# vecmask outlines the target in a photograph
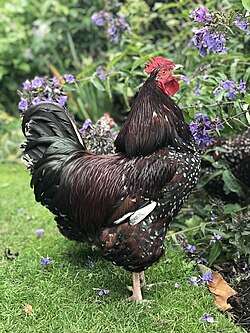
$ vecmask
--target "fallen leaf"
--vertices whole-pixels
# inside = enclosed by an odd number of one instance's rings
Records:
[[[24,309],[26,314],[29,315],[33,314],[34,312],[32,306],[29,304],[24,304]]]
[[[223,279],[222,275],[218,273],[214,273],[213,275],[214,279],[214,282],[208,282],[208,287],[211,293],[213,294],[214,298],[215,305],[220,309],[225,311],[233,307],[227,302],[228,298],[232,296],[237,294],[237,292],[229,286],[227,282]]]

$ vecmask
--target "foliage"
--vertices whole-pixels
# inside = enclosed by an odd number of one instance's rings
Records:
[[[174,98],[182,110],[188,123],[193,122],[198,114],[203,114],[212,124],[218,116],[224,127],[220,132],[222,136],[227,137],[244,131],[250,124],[250,93],[246,88],[250,78],[249,36],[247,6],[247,1],[233,0],[220,2],[213,0],[207,3],[208,10],[203,9],[190,0],[175,2],[136,1],[126,0],[121,3],[117,1],[92,0],[80,0],[66,1],[48,0],[40,4],[32,0],[12,1],[0,3],[0,14],[2,19],[0,25],[2,52],[0,56],[0,73],[2,77],[0,102],[10,114],[16,114],[18,101],[13,94],[27,78],[31,81],[37,76],[56,77],[62,83],[64,74],[72,73],[76,79],[75,83],[62,87],[64,96],[68,96],[67,106],[75,115],[78,121],[89,119],[96,121],[107,111],[120,124],[123,120],[123,114],[128,111],[133,97],[146,77],[143,71],[144,64],[149,57],[161,55],[183,65],[185,77],[181,83],[181,88]],[[173,225],[177,228],[193,230],[192,238],[206,250],[204,254],[211,264],[227,255],[229,257],[236,253],[242,256],[249,254],[245,243],[249,236],[242,230],[247,226],[240,223],[241,218],[236,206],[224,206],[220,212],[217,226],[211,225],[210,216],[213,206],[209,203],[205,206],[204,202],[208,202],[207,197],[202,197],[193,204],[197,211],[192,217],[182,213]],[[201,179],[200,188],[204,187],[205,183],[217,175],[222,175],[225,191],[239,193],[242,189],[224,164],[217,163],[215,173],[208,179]],[[210,244],[213,233],[217,234],[217,228],[229,236]],[[17,137],[10,127],[4,125],[8,141],[10,135],[15,145]],[[8,144],[4,156],[12,154]],[[242,238],[243,247],[240,246],[238,229]],[[103,22],[96,20],[104,17],[104,13],[108,14]],[[183,226],[182,219],[187,220]],[[204,154],[204,159],[210,157]]]
[[[0,162],[6,161],[13,162],[20,160],[21,151],[20,150],[20,145],[23,141],[23,137],[20,126],[20,120],[10,116],[6,113],[2,111],[0,114],[0,143],[1,147],[0,154]]]
[[[214,199],[204,207],[204,198],[199,200],[201,194],[199,191],[199,196],[194,196],[193,210],[184,210],[177,220],[173,223],[173,227],[182,228],[177,233],[173,232],[170,236],[176,243],[181,245],[189,243],[193,247],[195,243],[195,251],[187,251],[193,260],[196,260],[197,263],[202,263],[206,265],[211,266],[216,263],[218,264],[233,261],[242,272],[246,272],[250,270],[250,224],[249,226],[250,218],[249,210],[236,203],[231,203],[225,204],[219,199]],[[186,222],[181,225],[179,224],[181,220]],[[188,231],[188,234],[183,234],[184,231]]]

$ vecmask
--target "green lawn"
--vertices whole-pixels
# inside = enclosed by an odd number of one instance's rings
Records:
[[[63,238],[58,232],[52,216],[49,212],[34,200],[32,191],[29,187],[29,175],[23,166],[11,164],[0,165],[0,203],[1,207],[0,242],[1,259],[0,278],[0,332],[19,333],[44,333],[109,332],[113,333],[140,332],[194,333],[198,332],[231,333],[244,332],[237,327],[214,307],[212,298],[205,286],[194,287],[186,284],[192,275],[197,275],[190,264],[185,261],[179,249],[169,249],[160,263],[147,271],[148,282],[167,282],[163,285],[157,284],[144,293],[144,297],[152,302],[142,305],[129,302],[125,299],[130,295],[125,285],[131,284],[131,274],[105,261],[85,245],[81,245]],[[53,263],[50,272],[41,268],[41,257],[48,255]],[[19,256],[14,260],[7,260],[4,256],[4,248],[9,248],[13,251],[19,251]],[[206,313],[212,314],[216,320],[214,324],[200,323],[199,319]],[[38,239],[33,233],[35,229],[45,228],[44,238]],[[111,290],[107,295],[101,296],[92,288],[105,288]],[[31,305],[34,311],[33,315],[27,315],[23,309],[26,303]],[[94,264],[94,269],[87,269],[84,265],[89,255]],[[174,289],[175,282],[182,284],[180,288]]]

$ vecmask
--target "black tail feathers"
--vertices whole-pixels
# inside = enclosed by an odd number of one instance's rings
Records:
[[[21,147],[24,148],[24,159],[31,170],[43,156],[46,150],[55,143],[60,144],[61,148],[65,144],[69,149],[76,150],[83,150],[86,148],[79,133],[74,121],[68,111],[63,107],[58,104],[51,102],[43,102],[33,106],[24,113],[22,124],[22,130],[27,140]]]

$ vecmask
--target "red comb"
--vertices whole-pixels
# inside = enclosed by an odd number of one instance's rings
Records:
[[[145,71],[146,73],[150,73],[156,68],[161,67],[165,65],[171,65],[175,66],[173,62],[169,60],[167,60],[160,56],[161,57],[152,57],[152,59],[148,59],[148,61],[151,63],[145,63],[146,69],[145,67]]]

